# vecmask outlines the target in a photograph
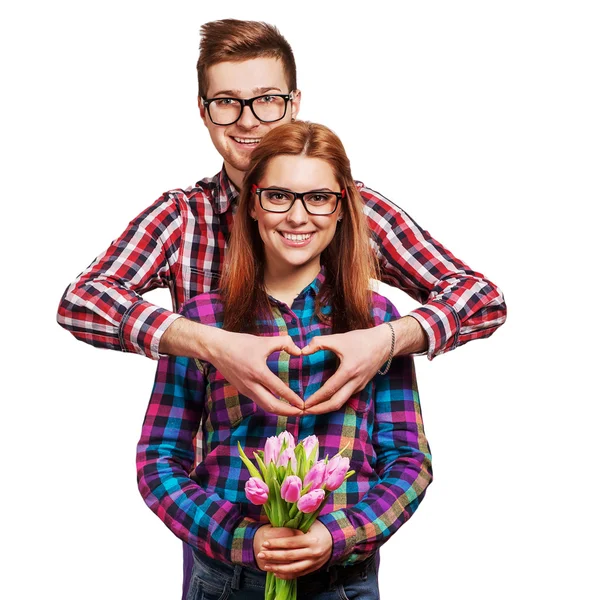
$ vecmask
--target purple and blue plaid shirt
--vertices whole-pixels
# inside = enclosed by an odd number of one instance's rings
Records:
[[[139,488],[146,503],[176,535],[193,548],[213,558],[257,569],[252,545],[255,531],[267,521],[259,506],[252,505],[245,497],[244,484],[249,476],[238,455],[238,440],[248,455],[263,448],[266,438],[286,430],[299,440],[315,433],[320,441],[320,455],[333,456],[348,444],[344,455],[350,456],[350,468],[357,472],[330,497],[319,518],[331,533],[333,544],[331,563],[352,564],[372,554],[415,512],[432,478],[430,450],[424,432],[412,358],[395,358],[387,375],[377,377],[337,412],[299,417],[282,417],[265,412],[250,399],[238,393],[212,365],[180,357],[161,358],[138,446],[137,461]],[[302,348],[315,336],[330,334],[331,328],[315,318],[315,298],[324,279],[323,272],[295,299],[291,307],[271,298],[272,319],[259,321],[260,336],[289,335]],[[303,398],[312,395],[336,369],[336,358],[331,352],[321,351],[309,356],[292,357],[283,352],[269,356],[268,367]],[[183,308],[184,316],[211,326],[222,327],[222,304],[217,291],[193,297]],[[386,298],[373,293],[373,312],[375,325],[398,318],[397,311]]]

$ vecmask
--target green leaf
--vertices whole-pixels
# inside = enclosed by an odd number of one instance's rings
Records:
[[[254,456],[258,464],[265,482],[267,478],[267,469],[262,457],[261,457],[259,452],[254,452]]]
[[[258,470],[254,465],[247,457],[244,452],[239,441],[238,442],[238,449],[241,459],[247,468],[251,475],[251,476],[256,477],[263,480],[263,478]]]

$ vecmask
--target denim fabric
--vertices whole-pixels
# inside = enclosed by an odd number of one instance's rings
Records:
[[[266,577],[265,573],[220,562],[194,551],[194,561],[189,590],[184,600],[263,600]],[[298,600],[379,600],[378,580],[374,559],[362,571],[350,577],[344,577],[343,573],[333,567],[327,586],[315,582],[315,577],[310,575],[300,578],[298,588]]]

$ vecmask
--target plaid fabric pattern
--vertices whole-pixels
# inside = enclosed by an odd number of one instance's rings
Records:
[[[267,413],[232,387],[212,365],[180,357],[165,357],[159,362],[154,387],[138,447],[137,461],[139,489],[147,504],[178,537],[210,557],[255,568],[252,542],[256,529],[266,522],[260,507],[248,503],[243,488],[248,475],[237,453],[238,440],[248,455],[264,447],[265,439],[287,429],[298,440],[315,433],[319,439],[322,455],[333,456],[345,446],[356,474],[331,495],[321,518],[334,539],[332,563],[350,564],[368,557],[414,513],[432,478],[430,450],[424,432],[412,358],[395,359],[387,376],[377,376],[363,391],[355,395],[341,410],[329,414],[287,418]],[[329,334],[331,329],[314,318],[315,298],[324,278],[323,272],[295,300],[291,308],[272,299],[273,319],[259,321],[260,335],[288,334],[302,347],[315,336]],[[315,392],[336,369],[336,359],[333,353],[322,351],[309,356],[293,357],[279,351],[268,358],[268,367],[303,398]],[[217,292],[197,296],[185,305],[183,314],[206,325],[222,326],[222,306]],[[375,324],[399,317],[386,298],[373,294]],[[201,453],[195,446],[197,440],[203,445]]]
[[[214,177],[202,180],[189,188],[169,191],[131,222],[123,234],[68,287],[59,305],[58,322],[79,339],[97,346],[144,354],[157,360],[160,337],[178,315],[143,300],[143,293],[159,287],[170,288],[175,312],[192,296],[217,289],[238,194],[223,170]],[[407,214],[381,195],[358,183],[365,205],[365,212],[372,234],[372,242],[381,262],[383,281],[403,290],[425,306],[410,313],[421,323],[429,339],[428,356],[432,358],[470,340],[490,336],[506,319],[506,308],[502,294],[495,285],[457,259],[411,219]]]

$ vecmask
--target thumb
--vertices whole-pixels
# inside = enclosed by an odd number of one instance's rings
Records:
[[[277,351],[284,351],[291,355],[300,356],[302,353],[302,351],[294,342],[290,335],[286,335],[284,336],[274,336],[270,345],[269,343],[269,349],[270,353]]]
[[[311,339],[309,344],[302,348],[302,355],[308,355],[313,354],[318,351],[324,349],[324,347],[322,344],[322,336],[316,336]]]

